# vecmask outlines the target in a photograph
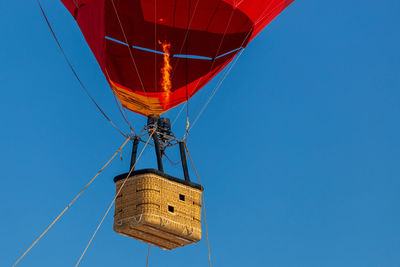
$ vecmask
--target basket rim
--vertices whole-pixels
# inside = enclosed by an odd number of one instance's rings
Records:
[[[146,174],[154,174],[162,177],[171,181],[179,183],[199,190],[204,191],[204,188],[200,185],[195,183],[171,176],[160,171],[155,169],[147,168],[149,169],[145,169],[137,170],[132,172],[128,179],[133,177],[137,175]],[[118,181],[126,179],[129,173],[128,172],[116,176],[113,180],[114,180],[114,183],[118,182]]]

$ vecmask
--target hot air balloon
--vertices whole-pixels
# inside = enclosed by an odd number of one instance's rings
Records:
[[[78,24],[112,90],[123,106],[129,110],[148,117],[148,122],[144,129],[153,140],[157,158],[158,169],[134,170],[138,145],[141,137],[134,137],[130,172],[114,178],[117,188],[115,208],[114,231],[166,249],[173,249],[201,240],[201,202],[202,186],[191,182],[189,178],[184,141],[176,138],[171,130],[170,120],[159,116],[172,108],[188,100],[194,95],[227,65],[253,38],[294,0],[61,0]],[[178,144],[185,180],[166,175],[163,168],[163,156],[166,148]]]

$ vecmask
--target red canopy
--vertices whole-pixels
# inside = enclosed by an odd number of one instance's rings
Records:
[[[192,96],[230,62],[239,51],[294,0],[104,0],[61,0],[76,20],[113,90],[123,105],[133,111],[144,115],[160,114],[185,101]],[[171,87],[168,93],[162,85],[162,71],[166,58],[161,43],[170,43],[168,56],[171,66]]]

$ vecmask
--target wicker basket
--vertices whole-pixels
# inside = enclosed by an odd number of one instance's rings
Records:
[[[153,169],[134,171],[126,181],[127,174],[123,174],[115,177],[116,189],[117,194],[123,183],[125,183],[116,199],[115,205],[114,226],[114,231],[120,234],[128,236],[158,247],[169,250],[197,242],[201,240],[201,206],[202,186],[175,178]]]

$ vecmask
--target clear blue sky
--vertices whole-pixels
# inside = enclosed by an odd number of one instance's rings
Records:
[[[190,135],[189,146],[205,187],[208,225],[214,266],[335,267],[400,266],[400,123],[400,4],[398,0],[376,1],[368,0],[344,1],[297,0],[250,44]],[[0,1],[0,55],[1,113],[0,150],[1,173],[0,188],[1,217],[0,224],[0,266],[10,266],[108,159],[124,140],[102,117],[78,85],[53,40],[35,1]],[[123,155],[123,161],[116,159],[65,216],[18,266],[71,266],[76,262],[114,195],[113,176],[128,169],[128,148]],[[87,87],[104,109],[118,125],[127,130],[104,78],[72,18],[58,1],[45,0],[43,5],[69,57]],[[147,246],[140,242],[115,234],[112,229],[112,214],[109,215],[83,260],[82,266],[145,266]],[[204,238],[200,243],[169,252],[152,247],[149,266],[208,266],[206,242]],[[196,115],[212,88],[212,84],[193,100],[192,118]],[[144,156],[141,166],[155,166],[152,150]],[[130,119],[137,130],[143,125],[144,119],[131,113]],[[180,119],[176,132],[181,133],[185,123]],[[167,114],[173,118],[177,111]]]

